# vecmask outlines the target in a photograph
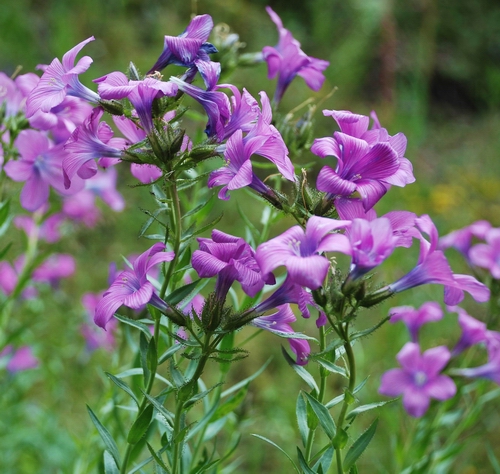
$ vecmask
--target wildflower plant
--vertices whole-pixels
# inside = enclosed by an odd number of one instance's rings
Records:
[[[58,241],[59,229],[83,223],[91,228],[99,217],[94,198],[98,196],[114,211],[122,211],[125,204],[116,186],[125,164],[138,181],[135,191],[149,193],[153,201],[139,235],[153,242],[136,257],[127,257],[120,272],[111,266],[108,285],[100,294],[82,293],[84,309],[93,314],[93,328],[87,314],[81,330],[91,351],[101,346],[113,352],[121,339],[129,341],[130,349],[121,353],[126,370],[106,376],[124,395],[120,402],[111,399],[112,415],[96,406],[87,410],[102,440],[100,461],[105,473],[132,473],[154,464],[155,472],[174,473],[230,472],[235,453],[244,456],[240,407],[250,384],[266,367],[229,386],[224,385],[234,367],[251,354],[235,335],[243,327],[256,328],[286,339],[293,355],[283,348],[284,357],[305,387],[295,395],[299,442],[295,454],[285,453],[295,473],[358,472],[357,462],[375,434],[377,418],[361,433],[356,417],[395,401],[385,398],[361,403],[366,380],[358,380],[356,346],[387,322],[404,322],[410,339],[403,347],[389,347],[400,365],[381,374],[380,395],[401,398],[408,415],[424,419],[438,405],[439,417],[459,404],[461,396],[480,378],[500,383],[500,333],[495,331],[499,305],[499,230],[484,222],[441,239],[431,217],[400,210],[378,217],[373,206],[390,194],[391,186],[405,187],[415,180],[403,132],[389,134],[373,111],[370,117],[343,110],[323,110],[324,115],[333,118],[331,136],[309,139],[315,106],[310,108],[290,141],[290,124],[274,119],[289,84],[298,74],[314,92],[321,88],[328,62],[307,55],[270,7],[266,9],[279,31],[279,44],[241,58],[234,40],[209,39],[214,24],[210,15],[195,16],[180,36],[165,35],[163,52],[144,77],[132,62],[126,72],[114,71],[94,80],[93,89],[83,85],[77,76],[91,68],[91,57],[76,58],[93,37],[84,40],[44,68],[41,78],[31,73],[12,79],[1,73],[0,132],[2,154],[0,235],[4,235],[11,222],[26,233],[26,251],[15,256],[8,243],[0,247],[1,288],[0,368],[14,374],[40,365],[29,346],[14,345],[19,334],[12,312],[46,285],[54,289],[76,270],[72,256],[41,251],[40,244]],[[245,88],[219,81],[225,65],[210,59],[216,53],[235,64],[266,61],[270,79],[278,77],[272,103],[262,90],[258,100]],[[429,283],[443,286],[443,302],[426,302],[419,307],[397,306],[362,331],[356,328],[359,316],[394,295]],[[241,231],[235,236],[224,231],[224,218],[210,213],[215,200],[230,201],[233,193],[246,193],[264,208],[261,228],[257,228],[243,210]],[[461,338],[425,348],[420,336],[422,327],[443,318],[445,304],[449,315],[457,312]],[[385,285],[377,274],[395,251],[419,246],[419,256],[412,270]],[[493,298],[488,321],[480,322],[460,307],[466,292],[479,304]],[[477,276],[454,273],[443,250],[454,246],[463,253]],[[188,135],[189,109],[197,104],[202,107],[204,136]],[[421,473],[445,461],[441,452],[426,452],[422,464],[400,466]],[[296,155],[310,151],[318,159],[316,184],[309,170],[298,170]],[[19,202],[28,215],[12,216],[13,188],[10,180],[23,183]],[[471,348],[484,352],[483,365],[465,366]],[[297,319],[313,316],[304,333],[293,330]],[[173,77],[168,65],[184,67],[182,75]],[[332,378],[338,378],[343,389],[330,392]],[[256,436],[276,447],[275,442],[256,432]],[[485,240],[473,246],[472,238]]]

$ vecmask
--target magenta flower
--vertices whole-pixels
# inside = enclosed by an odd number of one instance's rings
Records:
[[[53,146],[47,136],[42,132],[31,130],[23,130],[16,139],[15,144],[22,159],[9,161],[4,167],[6,174],[15,181],[26,181],[20,196],[21,205],[27,210],[32,212],[37,210],[47,202],[51,186],[63,194],[73,194],[83,188],[83,182],[76,180],[71,187],[64,185],[62,165],[65,155],[62,145]]]
[[[406,146],[406,138],[400,133],[392,137],[388,135],[386,129],[381,128],[376,119],[372,129],[368,130],[369,118],[346,111],[333,111],[323,110],[324,115],[332,115],[339,125],[341,132],[334,132],[334,136],[316,139],[311,148],[312,152],[321,157],[332,156],[337,159],[336,169],[326,166],[321,169],[317,179],[317,186],[318,190],[328,193],[329,199],[349,198],[356,192],[360,195],[365,211],[371,209],[387,191],[392,184],[402,187],[415,181],[412,171],[411,163],[403,156]]]
[[[486,232],[485,237],[486,243],[477,244],[470,249],[469,256],[471,264],[487,269],[495,279],[500,279],[500,228],[493,228]]]
[[[446,347],[441,346],[430,349],[421,354],[419,345],[413,342],[408,342],[397,355],[397,359],[402,368],[389,370],[382,377],[379,392],[384,395],[391,396],[403,395],[403,404],[406,411],[413,417],[422,417],[429,407],[431,398],[442,401],[453,397],[456,392],[456,386],[450,377],[439,374],[450,360],[450,352]]]
[[[5,367],[10,373],[14,373],[35,368],[37,368],[39,364],[38,359],[34,355],[30,346],[23,346],[16,350],[15,351],[11,345],[7,345],[0,353],[0,362],[3,366],[4,361],[6,361]]]
[[[403,306],[392,308],[390,311],[390,322],[393,323],[400,321],[404,322],[409,330],[412,342],[416,343],[418,340],[418,334],[421,326],[429,322],[441,320],[443,316],[443,312],[439,304],[435,302],[425,302],[418,310],[411,306]]]
[[[322,71],[328,67],[329,62],[327,61],[308,56],[302,51],[300,43],[294,38],[289,30],[285,29],[279,16],[269,6],[265,9],[278,29],[279,37],[279,42],[275,47],[265,46],[262,51],[263,59],[267,62],[268,68],[268,78],[271,79],[278,76],[276,91],[273,99],[275,103],[279,103],[285,91],[293,79],[298,75],[304,79],[308,87],[315,91],[320,89],[325,79]]]
[[[343,234],[330,233],[335,230],[345,228],[351,225],[350,221],[342,221],[314,216],[308,220],[305,231],[299,226],[295,226],[276,237],[260,245],[256,252],[256,259],[262,270],[263,274],[269,273],[276,268],[283,265],[287,268],[288,274],[293,283],[315,290],[322,285],[331,264],[326,257],[320,254],[330,251],[339,251],[345,253],[349,252],[350,246],[348,238]]]
[[[244,239],[230,235],[215,229],[212,232],[212,239],[197,238],[200,248],[194,252],[192,258],[192,266],[197,272],[200,278],[209,278],[217,275],[216,288],[216,294],[219,301],[224,301],[228,291],[234,281],[238,281],[246,294],[253,297],[263,288],[264,284],[274,284],[274,276],[263,273],[256,260],[254,250]]]
[[[164,252],[165,246],[163,243],[156,243],[149,249],[144,252],[134,261],[132,270],[125,270],[119,274],[104,295],[102,299],[98,304],[95,311],[94,322],[99,326],[105,329],[108,323],[112,318],[117,309],[123,305],[135,309],[139,308],[146,304],[150,304],[162,310],[166,309],[167,305],[156,293],[153,285],[148,279],[148,273],[152,267],[160,263],[171,261],[174,257],[174,252]]]
[[[109,125],[104,122],[99,122],[104,112],[102,108],[98,107],[93,110],[91,115],[74,131],[64,146],[64,148],[68,155],[64,158],[63,163],[64,183],[66,187],[70,186],[75,174],[83,179],[87,179],[93,176],[97,173],[97,165],[94,160],[104,157],[121,159],[126,141],[123,139],[117,138],[113,139],[113,132]]]
[[[290,324],[296,321],[296,319],[289,305],[287,304],[278,307],[278,311],[269,315],[256,317],[251,321],[251,325],[271,332],[281,337],[286,336],[290,333],[294,333],[294,331]],[[290,345],[290,347],[297,357],[297,365],[306,365],[308,361],[308,357],[311,351],[308,341],[304,339],[287,338]]]
[[[92,103],[96,103],[100,100],[98,94],[84,86],[78,79],[78,75],[86,71],[92,62],[91,57],[85,56],[75,65],[76,56],[87,43],[94,40],[94,37],[90,37],[77,45],[65,54],[62,59],[62,62],[55,58],[49,66],[45,68],[44,72],[39,82],[28,97],[26,107],[26,115],[28,118],[32,116],[39,110],[43,112],[48,112],[54,107],[58,106],[64,99],[68,95],[80,98]]]
[[[64,215],[61,213],[57,213],[48,217],[38,226],[32,217],[24,215],[16,216],[13,221],[15,226],[19,229],[23,229],[29,239],[34,238],[39,238],[49,243],[54,243],[61,239],[60,228],[64,220]]]
[[[210,15],[201,15],[195,16],[182,34],[176,37],[170,36],[165,36],[164,49],[160,56],[148,74],[152,74],[156,71],[160,71],[170,64],[186,67],[192,67],[195,60],[199,59],[205,61],[210,61],[208,54],[216,53],[217,49],[210,43],[207,40],[213,27],[213,21]]]

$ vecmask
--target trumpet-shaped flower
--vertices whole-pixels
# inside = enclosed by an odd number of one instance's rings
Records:
[[[104,157],[121,159],[123,153],[123,149],[126,145],[125,139],[113,138],[113,130],[104,122],[99,122],[104,112],[102,108],[98,107],[93,110],[91,115],[74,131],[64,146],[65,151],[69,154],[63,160],[64,185],[68,188],[76,174],[83,179],[87,179],[93,176],[97,173],[97,165],[94,160]]]
[[[160,71],[170,64],[186,67],[192,67],[196,59],[206,61],[210,61],[208,54],[216,53],[217,49],[210,43],[207,40],[213,27],[213,21],[210,15],[201,15],[195,16],[182,34],[176,37],[170,36],[165,36],[163,52],[148,73],[151,74],[156,71]]]
[[[76,56],[87,43],[94,40],[94,37],[90,37],[77,45],[64,55],[61,61],[56,57],[49,66],[45,68],[44,72],[38,84],[29,95],[26,105],[26,116],[29,118],[39,110],[43,112],[48,112],[62,102],[67,95],[78,97],[92,103],[96,103],[100,100],[98,94],[83,85],[78,79],[78,75],[86,71],[92,62],[92,59],[88,56],[83,56],[75,66]]]
[[[425,302],[418,310],[411,306],[403,306],[392,308],[390,311],[390,322],[393,323],[400,321],[404,322],[409,330],[412,342],[418,342],[418,334],[421,326],[429,322],[441,320],[443,316],[443,312],[439,304],[435,302]]]
[[[174,252],[164,252],[166,246],[162,243],[156,243],[149,249],[144,252],[134,261],[132,270],[125,270],[119,274],[106,292],[101,300],[97,305],[95,311],[94,322],[99,326],[105,329],[108,323],[112,318],[116,310],[123,305],[135,309],[139,308],[148,303],[162,310],[166,309],[167,305],[156,293],[153,284],[148,280],[147,275],[153,266],[163,262],[171,261],[174,257]]]
[[[27,210],[33,212],[43,206],[48,201],[50,186],[63,194],[74,194],[84,187],[82,180],[76,180],[71,187],[64,184],[62,166],[65,156],[62,145],[53,146],[47,136],[42,132],[31,130],[23,130],[16,139],[15,144],[22,159],[9,161],[4,167],[6,174],[15,181],[21,181],[25,182],[20,198],[22,206]]]
[[[340,234],[331,234],[332,231],[348,227],[352,223],[348,221],[342,221],[314,216],[308,220],[305,232],[300,226],[294,226],[279,236],[260,245],[256,252],[256,259],[265,275],[281,265],[287,268],[290,279],[295,283],[313,290],[320,287],[327,274],[330,263],[326,257],[320,254],[330,251],[339,251],[347,254],[351,248],[347,236]]]
[[[397,355],[397,359],[402,368],[389,370],[382,377],[379,392],[384,395],[391,396],[403,395],[403,404],[407,412],[414,417],[420,417],[425,414],[430,404],[430,398],[442,401],[453,397],[456,392],[456,387],[452,379],[441,372],[450,359],[450,352],[446,347],[441,346],[430,349],[421,354],[419,345],[413,342],[408,342]]]
[[[263,274],[255,258],[255,253],[252,248],[244,239],[230,235],[215,229],[212,232],[212,239],[197,238],[200,248],[194,252],[192,258],[192,265],[201,278],[209,278],[217,275],[216,290],[217,298],[223,302],[230,287],[234,281],[240,282],[244,291],[250,296],[254,296],[263,288],[264,284],[274,284],[274,276]]]
[[[493,228],[486,232],[485,237],[486,243],[477,244],[470,249],[469,257],[472,264],[487,269],[495,279],[500,279],[500,228]]]
[[[460,339],[457,343],[452,352],[453,356],[459,354],[468,348],[476,344],[487,341],[487,329],[486,324],[472,317],[463,309],[459,307],[450,307],[447,309],[458,313],[458,321],[462,331]]]
[[[285,91],[293,79],[298,75],[304,79],[308,87],[315,91],[320,89],[325,79],[322,71],[328,67],[329,62],[327,61],[308,56],[301,50],[301,45],[292,35],[290,31],[284,28],[281,19],[270,7],[266,7],[267,12],[278,29],[279,37],[279,43],[274,47],[268,46],[264,47],[262,51],[263,59],[267,62],[268,68],[268,78],[272,79],[278,75],[277,85],[274,97],[274,102],[279,103]]]

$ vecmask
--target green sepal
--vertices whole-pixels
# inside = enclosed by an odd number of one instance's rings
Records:
[[[154,409],[153,405],[148,405],[139,415],[133,424],[131,428],[127,437],[127,442],[133,445],[139,442],[145,434],[150,426],[153,415]]]

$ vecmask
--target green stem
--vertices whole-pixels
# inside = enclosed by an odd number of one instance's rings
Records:
[[[349,375],[349,383],[348,390],[351,395],[354,391],[356,380],[356,367],[354,355],[351,344],[350,343],[348,329],[348,322],[343,327],[339,327],[339,332],[343,335],[344,343],[344,350],[345,348],[348,363]],[[342,431],[349,404],[344,395],[344,399],[337,423],[337,430]],[[342,474],[344,472],[341,451],[337,446],[335,450],[336,451],[337,469],[338,474]]]
[[[128,464],[132,450],[136,444],[127,443],[127,447],[122,465],[121,467],[120,474],[125,474],[127,469]],[[145,394],[150,395],[152,390],[155,379],[156,373],[156,367],[150,374],[149,380],[145,390]],[[158,347],[159,336],[160,326],[160,318],[155,318],[154,331],[153,337],[156,345]],[[146,395],[143,395],[143,397],[137,413],[136,421],[138,418],[146,407],[148,402]]]

